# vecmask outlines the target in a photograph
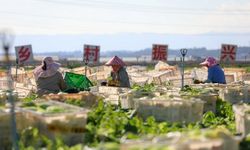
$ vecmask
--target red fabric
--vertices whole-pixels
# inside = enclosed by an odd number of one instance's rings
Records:
[[[109,60],[105,65],[110,66],[117,65],[121,66],[125,66],[125,64],[119,57],[115,56]]]
[[[200,63],[200,65],[207,65],[209,67],[213,67],[211,66],[217,65],[216,59],[212,57],[207,57],[209,58],[206,58],[204,62]]]

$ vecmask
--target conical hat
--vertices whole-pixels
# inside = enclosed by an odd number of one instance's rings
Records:
[[[109,60],[105,65],[110,66],[117,65],[121,66],[125,66],[125,64],[119,57],[115,56]]]

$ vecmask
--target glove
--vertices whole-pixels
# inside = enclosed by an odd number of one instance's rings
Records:
[[[198,84],[203,83],[205,82],[195,79],[194,82],[194,84]]]

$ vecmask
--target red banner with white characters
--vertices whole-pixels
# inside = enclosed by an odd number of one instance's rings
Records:
[[[223,62],[229,62],[227,63],[235,62],[236,59],[237,45],[226,44],[222,44],[221,51],[220,61]]]
[[[99,63],[100,57],[100,46],[92,45],[84,45],[84,61],[90,63]]]
[[[153,44],[152,51],[152,60],[154,60],[167,61],[168,53],[168,45]]]
[[[19,64],[23,64],[28,62],[32,62],[33,61],[33,57],[32,46],[30,45],[25,45],[21,46],[16,46],[15,49],[16,53],[16,57],[18,61]]]

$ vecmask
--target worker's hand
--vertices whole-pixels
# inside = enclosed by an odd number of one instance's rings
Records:
[[[120,86],[119,83],[119,81],[117,80],[111,80],[109,81],[108,82],[108,86],[118,86],[116,87]]]
[[[195,79],[194,82],[194,84],[198,84],[203,83],[205,82]]]

